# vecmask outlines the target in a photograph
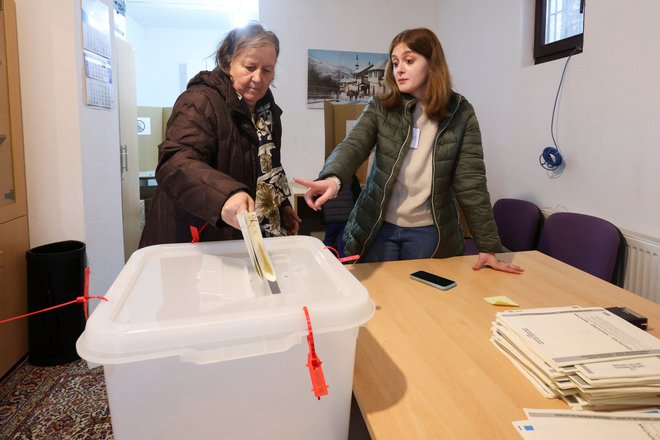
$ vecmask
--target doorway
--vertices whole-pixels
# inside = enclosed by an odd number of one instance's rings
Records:
[[[122,169],[122,186],[130,189],[122,190],[125,245],[126,261],[136,249],[157,183],[154,177],[154,172],[157,162],[157,148],[164,136],[164,131],[173,103],[184,90],[189,79],[201,70],[210,70],[215,67],[214,57],[217,46],[228,31],[252,20],[258,20],[259,0],[125,0],[123,14],[115,8],[115,24],[122,27],[119,46],[129,45],[121,52],[134,51],[134,74],[129,70],[118,71],[118,83],[132,83],[135,90],[135,109],[127,109],[123,104],[120,110],[120,118],[127,127],[126,121],[134,120],[132,127],[138,127],[136,141],[123,141],[120,150]],[[122,112],[129,118],[122,118]]]

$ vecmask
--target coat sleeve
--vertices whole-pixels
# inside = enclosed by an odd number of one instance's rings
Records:
[[[159,146],[159,160],[156,171],[156,178],[160,189],[168,194],[177,207],[216,225],[220,217],[222,206],[231,195],[239,191],[250,192],[248,187],[230,176],[215,169],[211,164],[218,154],[218,130],[223,128],[217,126],[219,120],[226,120],[226,118],[218,118],[215,110],[209,100],[203,94],[187,90],[178,99],[174,106],[172,114],[168,122],[165,140]]]
[[[459,147],[453,183],[455,195],[478,247],[481,252],[501,252],[502,248],[496,224],[494,220],[490,198],[487,188],[487,183],[480,129],[474,110],[470,107],[462,140]]]

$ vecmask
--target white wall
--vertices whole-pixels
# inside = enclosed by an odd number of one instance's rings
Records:
[[[180,93],[184,90],[188,78],[182,75],[182,69],[187,62],[199,63],[197,71],[207,68],[201,64],[209,56],[213,62],[217,46],[223,37],[231,29],[220,26],[215,29],[183,29],[169,28],[145,29],[129,17],[127,21],[127,41],[134,46],[136,53],[137,101],[138,106],[171,107]]]
[[[660,126],[657,115],[660,102],[660,41],[656,19],[660,16],[660,2],[649,0],[636,1],[634,8],[624,2],[605,0],[588,3],[585,18],[584,53],[573,57],[569,63],[556,117],[558,125],[556,138],[567,164],[561,176],[552,179],[539,165],[538,158],[544,146],[552,145],[550,125],[554,100],[566,58],[534,66],[531,51],[533,35],[534,2],[523,0],[503,2],[443,0],[440,6],[439,36],[443,42],[458,91],[462,92],[475,106],[482,129],[491,195],[494,200],[501,197],[516,197],[532,200],[540,206],[601,216],[621,228],[660,238],[660,171]]]
[[[88,263],[91,270],[90,295],[103,295],[123,266],[123,246],[118,148],[119,144],[117,110],[95,110],[83,104],[81,21],[80,0],[22,0],[17,2],[18,43],[24,132],[30,243],[31,247],[63,240],[79,240],[86,243]],[[111,7],[113,0],[102,0]]]
[[[307,85],[307,49],[317,49],[387,53],[392,38],[402,30],[414,27],[427,27],[436,31],[439,1],[431,0],[416,0],[394,8],[378,0],[365,0],[357,2],[352,0],[323,1],[319,0],[284,0],[276,2],[261,0],[259,13],[261,22],[278,35],[281,47],[273,90],[277,103],[283,110],[283,146],[282,159],[288,177],[315,178],[322,167],[324,156],[324,126],[322,109],[306,109]]]

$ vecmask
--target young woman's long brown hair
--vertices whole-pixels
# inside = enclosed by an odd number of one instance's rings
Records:
[[[404,31],[395,36],[391,43],[389,51],[390,55],[398,44],[403,43],[411,50],[424,56],[428,62],[429,66],[428,80],[424,97],[425,113],[429,119],[438,121],[449,115],[448,106],[452,92],[451,78],[442,46],[436,35],[430,30],[426,28],[418,28]],[[391,59],[387,63],[385,76],[387,92],[381,99],[383,106],[388,109],[401,105],[403,101],[394,77]]]

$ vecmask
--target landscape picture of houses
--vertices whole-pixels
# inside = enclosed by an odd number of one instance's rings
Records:
[[[308,49],[308,83],[307,108],[323,108],[323,102],[329,100],[338,103],[366,103],[371,96],[383,94],[385,88],[384,75],[388,58],[388,54],[376,53],[340,51]]]

